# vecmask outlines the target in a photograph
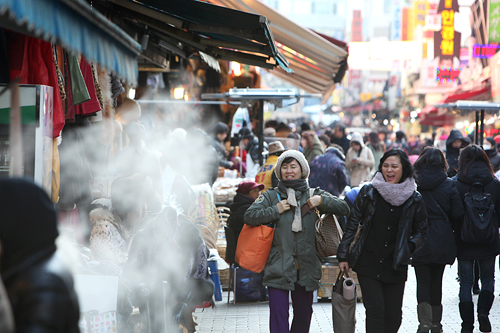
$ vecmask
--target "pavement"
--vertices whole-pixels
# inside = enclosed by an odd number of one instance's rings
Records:
[[[269,332],[269,307],[267,302],[235,303],[227,303],[227,290],[223,294],[223,300],[216,303],[216,308],[198,309],[194,314],[198,323],[197,332],[204,333],[214,332],[219,333],[259,333]],[[443,317],[442,321],[444,333],[460,332],[461,326],[461,320],[458,307],[459,300],[458,295],[459,285],[456,280],[457,272],[457,264],[446,267],[443,280]],[[405,289],[403,305],[403,319],[399,332],[408,332],[415,333],[418,326],[416,292],[416,281],[413,268],[409,266],[408,279]],[[311,333],[333,332],[331,303],[321,301],[313,305],[313,315],[310,329]],[[500,332],[500,302],[498,298],[494,303],[490,313],[490,320],[492,324],[492,332]],[[356,332],[365,332],[365,311],[362,303],[357,303],[356,314]],[[500,277],[497,264],[496,266],[496,291],[497,299],[500,291]],[[292,308],[290,305],[290,323],[293,316]],[[474,332],[479,332],[477,319]],[[474,296],[474,303],[477,304],[477,296]]]

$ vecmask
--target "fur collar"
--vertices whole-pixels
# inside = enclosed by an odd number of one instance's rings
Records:
[[[373,187],[378,191],[385,201],[389,203],[394,206],[400,206],[406,202],[416,190],[417,187],[414,178],[410,177],[406,179],[403,183],[394,184],[386,182],[383,176],[380,172],[377,172],[372,182]]]

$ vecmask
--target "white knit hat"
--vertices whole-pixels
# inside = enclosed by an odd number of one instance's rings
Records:
[[[288,150],[283,153],[280,156],[277,161],[276,167],[275,168],[275,172],[276,176],[280,181],[282,180],[281,173],[281,166],[283,162],[287,157],[291,157],[298,161],[301,167],[302,173],[302,179],[306,179],[309,177],[310,171],[309,165],[304,155],[300,151],[296,150]]]

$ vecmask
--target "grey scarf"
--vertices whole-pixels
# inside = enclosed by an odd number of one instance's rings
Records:
[[[308,182],[304,179],[300,179],[296,180],[283,180],[279,182],[278,187],[282,191],[287,193],[287,202],[290,206],[294,207],[294,218],[292,224],[292,232],[298,232],[302,231],[302,223],[301,210],[298,205],[300,201],[302,194],[306,192],[308,188]]]
[[[409,199],[412,194],[416,191],[417,187],[414,178],[410,177],[403,182],[394,184],[386,182],[381,172],[377,172],[372,182],[373,187],[378,191],[385,201],[389,203],[394,206],[400,206]]]

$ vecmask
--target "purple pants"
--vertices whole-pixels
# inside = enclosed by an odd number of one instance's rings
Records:
[[[296,283],[295,284],[295,290],[291,292],[293,311],[294,314],[291,329],[289,329],[289,291],[268,287],[270,314],[270,333],[305,333],[309,332],[310,324],[313,311],[312,307],[313,301],[313,291],[306,291],[305,288]]]

